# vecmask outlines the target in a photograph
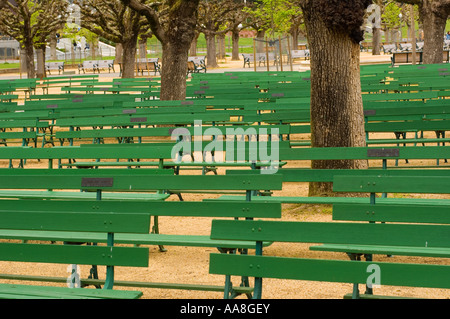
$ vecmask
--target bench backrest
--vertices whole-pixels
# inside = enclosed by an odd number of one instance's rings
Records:
[[[82,65],[84,69],[85,68],[92,68],[97,66],[98,62],[97,60],[93,61],[94,60],[86,60],[88,61],[83,61]]]
[[[160,124],[192,124],[196,121],[210,122],[218,122],[229,121],[230,117],[229,113],[223,112],[216,112],[212,113],[190,114],[156,114],[149,116],[133,116],[133,114],[116,116],[104,117],[79,118],[75,119],[60,119],[56,121],[56,126],[63,127],[83,127],[106,126],[124,126]]]
[[[188,61],[191,61],[197,64],[199,64],[204,63],[205,59],[205,57],[199,56],[190,56],[189,58],[188,56]]]
[[[322,169],[300,168],[279,168],[276,173],[283,175],[283,182],[333,182],[336,175],[355,176],[404,176],[417,175],[419,170],[415,169],[369,169]],[[423,170],[422,173],[427,176],[450,176],[450,169],[433,169],[431,170]],[[248,170],[236,170],[228,169],[225,174],[254,174],[255,172]]]
[[[363,204],[333,204],[333,220],[378,222],[399,223],[419,223],[442,224],[450,224],[450,218],[448,213],[450,202],[436,200],[436,203],[420,204],[404,204],[392,202],[394,204],[388,204],[378,203],[374,205],[369,203]]]
[[[150,230],[150,215],[124,211],[117,211],[113,206],[106,212],[95,211],[92,207],[87,209],[77,206],[77,202],[72,203],[72,209],[66,210],[62,206],[51,211],[39,206],[47,201],[39,200],[35,202],[23,203],[23,207],[16,207],[13,202],[18,201],[0,200],[1,205],[0,214],[2,222],[2,230],[51,232],[56,231],[62,234],[77,232],[91,232],[104,235],[106,245],[41,244],[17,243],[6,242],[0,243],[2,261],[93,265],[101,265],[106,266],[106,276],[104,289],[112,289],[114,282],[114,266],[141,267],[148,267],[149,248],[139,247],[119,247],[114,245],[114,233],[128,233],[147,234]],[[54,204],[59,205],[58,201],[48,201]]]
[[[333,190],[337,192],[379,193],[387,192],[390,193],[411,193],[434,194],[450,194],[450,176],[428,176],[420,174],[422,175],[402,176],[341,176],[337,175],[334,177]]]
[[[68,131],[59,131],[55,132],[55,138],[90,138],[113,137],[145,137],[143,136],[154,137],[160,136],[171,137],[176,131],[177,127],[152,127],[150,128],[136,128],[110,129],[105,128],[101,130],[94,129],[90,130]],[[263,135],[260,130],[266,130],[266,135],[275,134],[289,134],[289,127],[280,125],[244,126],[213,126],[191,127],[185,127],[181,130],[186,134],[186,136],[188,132],[191,137],[198,136],[228,137],[233,136],[238,137],[242,136],[246,133],[253,133],[249,130],[254,130],[255,134]],[[165,111],[166,108],[170,112],[171,107],[165,107],[160,111]],[[172,109],[178,109],[183,107],[176,107]]]
[[[110,67],[114,62],[114,60],[98,60],[97,62],[96,60],[98,67]]]
[[[303,50],[291,50],[291,55],[293,58],[300,57],[308,57],[309,55],[309,50],[305,49]]]
[[[127,213],[92,213],[88,214],[76,212],[72,213],[56,212],[38,212],[31,210],[23,212],[13,211],[8,212],[0,211],[2,222],[2,229],[22,230],[96,232],[105,233],[148,233],[150,228],[150,215]],[[101,246],[59,245],[39,244],[1,243],[2,254],[1,261],[37,262],[115,266],[133,266],[148,267],[148,248]]]
[[[141,192],[156,190],[220,190],[255,190],[268,189],[281,190],[282,186],[281,176],[270,174],[261,174],[252,176],[244,175],[236,175],[232,176],[220,175],[174,175],[147,173],[143,170],[135,170],[138,172],[128,173],[133,170],[97,170],[49,169],[44,171],[35,169],[18,169],[11,172],[8,168],[0,171],[1,181],[0,188],[5,189],[71,189],[89,191],[118,191]]]
[[[177,202],[173,201],[149,201],[145,200],[121,201],[102,200],[102,192],[132,192],[143,193],[155,190],[225,192],[230,191],[246,191],[268,189],[281,189],[281,180],[279,176],[273,175],[245,176],[181,175],[174,175],[172,170],[139,169],[134,170],[120,169],[77,170],[67,169],[0,169],[0,189],[9,190],[39,190],[48,188],[61,191],[72,190],[97,193],[97,199],[68,199],[63,201],[31,199],[25,201],[9,200],[0,200],[1,204],[0,211],[18,211],[65,212],[103,213],[114,212],[127,213],[131,211],[136,214],[150,214],[156,216],[194,216],[258,218],[264,217],[273,218],[281,218],[281,203],[268,203],[252,202],[250,196],[247,201],[228,202],[186,201]]]
[[[425,147],[347,147],[307,148],[280,148],[279,156],[280,160],[344,160],[348,159],[350,160],[365,159],[369,160],[410,159],[425,159],[450,158],[450,147],[446,146],[429,146]]]
[[[449,226],[445,225],[413,225],[391,224],[324,222],[300,222],[278,221],[264,221],[260,220],[250,221],[218,220],[213,220],[211,231],[211,239],[227,239],[257,241],[290,242],[317,243],[340,244],[383,245],[430,247],[449,247],[450,237]]]

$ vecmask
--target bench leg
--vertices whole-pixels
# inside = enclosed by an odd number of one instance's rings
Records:
[[[158,216],[154,216],[154,224],[152,228],[152,233],[155,234],[159,234],[159,223]],[[167,249],[162,245],[158,245],[160,252],[167,252]]]
[[[394,132],[394,133],[396,137],[396,139],[400,140],[401,138],[406,139],[406,132]],[[398,166],[398,159],[395,160],[395,165]],[[408,165],[409,161],[408,158],[407,160],[406,158],[405,163],[407,163]],[[406,146],[405,142],[403,145],[404,146]],[[397,144],[397,146],[400,146],[400,144]]]
[[[359,284],[357,283],[355,283],[353,284],[352,299],[359,299],[360,297],[359,288]],[[361,254],[347,253],[347,254],[351,260],[360,261],[361,259]]]
[[[439,138],[445,138],[445,131],[435,131],[436,137]],[[447,163],[448,162],[447,159],[444,159],[444,163]],[[437,165],[439,165],[439,159],[437,159]],[[441,145],[438,141],[437,145],[439,146]],[[442,146],[445,146],[445,142],[444,143],[443,141]]]

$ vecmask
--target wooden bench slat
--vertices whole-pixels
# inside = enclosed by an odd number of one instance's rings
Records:
[[[282,242],[324,243],[341,244],[366,244],[429,247],[449,247],[450,239],[450,226],[446,225],[406,224],[381,224],[367,223],[307,222],[297,223],[299,222],[247,221],[213,220],[211,235],[211,239],[225,239]]]
[[[415,256],[427,257],[444,258],[450,258],[450,248],[430,247],[387,246],[375,245],[348,245],[321,244],[323,245],[311,246],[309,250],[318,251],[327,251],[348,253],[361,254],[375,254],[392,255]]]
[[[367,204],[371,200],[367,197],[334,197],[294,196],[257,196],[252,198],[252,201],[273,202],[277,202],[291,204]],[[377,203],[396,204],[434,205],[443,205],[448,206],[450,202],[448,199],[438,199],[440,200],[423,198],[391,198],[377,198]],[[223,195],[213,199],[205,199],[205,201],[216,201],[214,200],[222,201],[245,200],[245,196],[233,195]]]
[[[64,226],[74,228],[73,230],[82,231],[84,222],[81,217],[79,222],[75,220],[77,215],[92,215],[91,227],[86,223],[86,231],[111,231],[106,226],[102,226],[102,219],[106,220],[111,212],[117,213],[111,219],[116,218],[118,224],[121,219],[134,218],[145,224],[147,218],[139,215],[168,216],[179,216],[194,217],[198,216],[223,217],[252,217],[281,218],[281,203],[270,203],[247,201],[220,202],[216,201],[143,201],[136,200],[132,204],[128,201],[102,200],[49,200],[45,201],[36,199],[21,201],[5,199],[0,201],[0,213],[5,217],[5,224],[11,217],[11,224],[17,223],[16,227],[20,226],[20,218],[13,215],[14,211],[23,214],[41,213],[38,217],[29,216],[34,219],[29,221],[30,226],[36,224],[44,230],[55,230],[43,228],[47,221],[50,227],[60,227],[56,223],[57,213],[67,213],[67,218],[73,217],[73,226]],[[133,232],[141,232],[138,225]],[[130,228],[135,222],[130,222]],[[119,229],[117,232],[126,232]]]
[[[1,227],[4,229],[29,230],[50,230],[69,231],[108,232],[112,233],[127,232],[145,233],[148,232],[150,221],[150,216],[145,214],[96,212],[95,205],[91,212],[85,211],[76,211],[76,205],[72,212],[59,210],[53,211],[39,211],[37,206],[33,211],[31,206],[27,205],[29,211],[23,211],[18,208],[10,210],[6,210],[2,207],[0,214],[0,218],[2,221]],[[76,201],[71,203],[77,205]],[[53,200],[53,203],[59,204]]]
[[[3,261],[39,262],[73,264],[102,265],[128,266],[139,267],[148,267],[148,249],[139,247],[121,247],[99,246],[66,245],[46,244],[0,243],[0,249]]]
[[[368,176],[361,177],[353,176],[342,176],[336,175],[334,179],[333,186],[334,191],[347,192],[359,192],[378,193],[382,192],[391,193],[423,193],[446,194],[450,192],[450,177],[446,176],[435,176],[431,177],[421,176]]]
[[[368,203],[355,205],[349,204],[333,204],[333,220],[362,221],[374,222],[378,221],[389,222],[403,222],[426,223],[450,224],[449,206],[437,205],[432,206],[430,205],[425,206],[416,204],[410,205],[406,205],[396,204],[394,199],[391,204],[380,204],[372,205]],[[425,211],[429,212],[426,214],[422,213]]]
[[[66,170],[61,170],[53,176],[49,175],[31,174],[27,176],[11,176],[5,175],[1,176],[4,184],[4,189],[21,189],[25,184],[28,189],[41,189],[45,188],[54,189],[74,189],[93,190],[102,189],[107,191],[113,189],[116,191],[129,191],[168,190],[246,190],[274,189],[279,190],[282,188],[281,176],[277,175],[264,174],[252,176],[231,176],[221,175],[217,176],[207,175],[159,175],[149,176],[144,174],[142,178],[136,178],[137,175],[129,176],[122,175],[106,177],[91,177],[75,176],[61,172]],[[42,182],[42,178],[45,178],[45,186]]]
[[[144,294],[141,292],[104,289],[67,288],[61,287],[37,286],[10,284],[0,284],[0,298],[17,299],[100,299],[139,299]]]
[[[368,265],[374,265],[379,267],[381,274],[381,283],[385,285],[440,288],[450,288],[450,277],[448,276],[449,266],[421,264],[409,264],[389,263],[315,259],[292,258],[263,256],[237,255],[225,255],[211,254],[210,259],[210,273],[216,274],[239,275],[256,277],[321,281],[355,283],[365,284],[371,272],[368,273]]]

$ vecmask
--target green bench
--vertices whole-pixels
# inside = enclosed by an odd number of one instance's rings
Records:
[[[35,92],[38,80],[39,79],[8,79],[4,80],[0,80],[0,92],[3,94],[8,93],[12,94],[16,94],[23,91],[24,92],[25,96],[30,95]]]
[[[2,140],[2,142],[6,147],[11,141],[18,140],[21,145],[26,146],[29,144],[30,140],[34,140],[34,144],[37,145],[38,137],[44,136],[46,131],[48,130],[50,126],[49,122],[45,121],[41,121],[34,119],[6,118],[0,119],[0,133]],[[43,138],[43,146],[45,142]]]
[[[0,103],[3,104],[9,103],[13,101],[11,100],[16,100],[20,97],[16,94],[0,94]]]
[[[279,161],[288,162],[294,160],[304,161],[319,160],[368,160],[369,169],[313,169],[309,167],[294,167],[290,166],[278,168],[276,173],[282,175],[283,183],[327,182],[332,184],[335,175],[344,174],[351,176],[365,176],[373,174],[378,174],[396,176],[406,176],[415,172],[415,168],[430,168],[427,174],[447,176],[449,171],[444,165],[438,170],[439,166],[428,167],[424,165],[410,166],[411,165],[395,166],[396,161],[405,159],[414,160],[447,158],[450,154],[450,148],[446,146],[410,146],[406,147],[373,147],[323,148],[288,148],[280,147]],[[298,204],[323,204],[346,203],[360,203],[365,201],[366,197],[335,197],[303,196],[255,196],[252,200],[268,202],[274,201],[283,203]],[[216,199],[207,200],[242,200],[243,196],[229,195],[223,195]],[[228,169],[226,174],[255,174],[250,170],[238,170]],[[394,199],[399,201],[427,203],[427,199]],[[392,202],[392,198],[387,198],[387,193],[379,201]]]
[[[170,168],[174,169],[177,175],[183,170],[202,170],[202,174],[206,174],[211,171],[217,176],[217,168],[222,167],[230,168],[245,167],[258,170],[285,166],[286,162],[279,161],[275,158],[266,157],[260,153],[250,151],[250,147],[255,145],[255,142],[234,140],[220,141],[182,141],[177,139],[177,142],[162,142],[107,144],[80,144],[79,148],[97,158],[86,161],[79,161],[75,158],[65,163],[59,162],[58,167],[100,168],[98,167],[116,167],[139,168],[147,167]],[[105,149],[108,155],[110,151],[116,151],[115,161],[110,160],[109,155],[105,157],[103,152]],[[281,147],[289,147],[288,142],[280,142]],[[232,137],[237,137],[242,133],[234,132]],[[212,142],[215,147],[209,147]],[[70,147],[57,147],[61,149]],[[139,157],[140,153],[144,157]]]
[[[70,86],[83,83],[93,83],[98,81],[98,75],[81,75],[77,76],[69,75],[58,75],[60,76],[55,76],[43,78],[42,80],[38,80],[37,85],[38,88],[42,88],[42,91],[44,96],[49,93],[49,89],[54,87],[55,88],[59,88],[65,86]],[[28,97],[31,99],[33,96]]]
[[[122,128],[104,128],[100,130],[96,129],[87,129],[76,131],[59,131],[55,132],[55,138],[60,139],[62,146],[66,139],[71,143],[75,140],[82,141],[86,139],[93,141],[97,141],[106,138],[116,138],[120,143],[127,139],[133,141],[137,139],[139,143],[145,141],[143,138],[148,137],[160,137],[171,138],[174,130],[180,127],[173,126],[168,127]],[[289,134],[289,126],[275,125],[245,126],[247,125],[223,125],[211,126],[202,125],[202,128],[191,126],[184,127],[185,133],[189,132],[191,138],[198,136],[209,136],[205,134],[209,132],[210,135],[213,131],[215,138],[220,137],[225,139],[231,136],[239,136],[250,130],[254,130],[255,134],[263,129],[270,133],[277,131],[279,136]],[[170,113],[179,109],[183,112],[183,107],[163,107],[155,109],[160,111],[154,113],[162,113],[166,111]],[[205,111],[204,107],[187,107],[184,111],[192,109],[195,112]],[[156,142],[153,139],[148,142]]]
[[[159,125],[191,124],[195,121],[202,121],[203,123],[220,122],[229,122],[230,118],[229,114],[225,112],[212,114],[207,113],[193,114],[151,114],[147,116],[135,116],[134,113],[115,116],[79,118],[71,119],[61,119],[56,121],[55,125],[61,127],[85,127],[108,126]]]
[[[22,190],[38,190],[45,188],[72,192],[79,190],[96,193],[96,199],[63,199],[46,200],[30,198],[26,200],[3,199],[0,210],[17,212],[34,211],[50,214],[65,212],[76,214],[78,220],[83,220],[85,214],[104,214],[112,212],[142,216],[156,216],[242,218],[248,219],[259,218],[281,218],[281,205],[277,203],[270,204],[251,202],[251,193],[259,189],[281,189],[281,177],[274,175],[244,176],[220,176],[188,175],[184,176],[157,174],[147,174],[142,170],[125,170],[108,172],[107,170],[32,169],[6,170],[0,171],[2,183],[1,188],[12,192]],[[168,235],[150,232],[147,227],[147,233],[137,233],[130,231],[126,234],[114,233],[114,243],[126,245],[160,245],[216,248],[223,253],[234,253],[238,250],[246,250],[255,248],[255,243],[244,241],[221,241],[211,240],[207,234],[203,236],[184,234]],[[162,189],[207,191],[212,190],[221,191],[225,190],[244,191],[247,195],[247,200],[233,203],[210,203],[199,201],[181,201],[107,200],[103,198],[104,192],[145,192]],[[97,230],[84,230],[82,222],[76,222],[71,230],[63,232],[58,229],[37,228],[18,230],[0,229],[0,238],[22,240],[86,243],[96,243],[100,246],[110,238]],[[149,288],[178,289],[216,291],[224,291],[224,286],[202,285],[194,284],[115,281],[114,286],[123,286]],[[14,277],[7,275],[0,275],[4,279],[65,282],[65,278],[56,279],[29,275]],[[247,285],[233,289],[235,294],[251,294],[253,288]],[[94,277],[93,279],[81,280],[81,284],[106,285],[105,281]],[[269,241],[262,245],[270,245]]]
[[[95,94],[95,92],[102,92],[105,94],[109,92],[114,94],[118,94],[118,95],[126,93],[138,92],[143,95],[147,98],[159,98],[160,92],[152,88],[146,87],[148,88],[142,87],[98,87],[92,86],[88,87],[84,87],[80,86],[78,87],[71,86],[73,87],[61,87],[61,91],[70,93],[75,92],[84,92],[92,94]]]
[[[212,224],[211,239],[247,240],[319,244],[309,249],[340,251],[356,254],[389,253],[433,258],[437,257],[450,258],[448,205],[424,206],[395,204],[377,204],[373,194],[364,203],[349,205],[335,205],[333,214],[340,214],[339,220],[361,220],[369,222],[302,222],[280,221],[228,221],[214,220]],[[255,298],[262,298],[262,278],[337,282],[354,284],[353,292],[345,297],[360,298],[378,298],[373,293],[373,289],[381,285],[436,288],[450,289],[450,283],[448,275],[449,265],[434,264],[426,259],[421,263],[383,262],[375,262],[370,256],[365,262],[358,258],[351,260],[278,257],[263,255],[263,249],[260,244],[253,255],[224,255],[210,254],[210,273],[231,276],[237,275],[255,277]],[[427,176],[421,174],[417,176],[336,176],[334,182],[335,190],[346,192],[366,192],[372,194],[382,192],[421,193],[448,193],[450,177]],[[358,284],[366,284],[369,290],[367,294],[359,294]]]
[[[119,247],[115,245],[114,236],[122,233],[131,234],[143,234],[148,233],[150,224],[149,216],[145,214],[138,214],[123,210],[119,211],[112,207],[106,212],[93,211],[92,206],[88,208],[75,205],[71,207],[60,207],[57,202],[53,202],[54,209],[50,211],[40,204],[48,204],[44,201],[28,202],[24,200],[22,207],[15,207],[16,201],[9,205],[9,200],[0,200],[1,206],[0,213],[2,221],[2,231],[6,230],[14,234],[36,231],[43,232],[47,231],[68,234],[72,232],[88,233],[93,232],[106,238],[106,244],[98,245],[78,245],[66,243],[61,244],[0,242],[1,256],[0,260],[10,262],[44,263],[61,264],[62,268],[71,265],[99,265],[106,266],[106,276],[103,289],[95,289],[81,288],[80,283],[71,281],[72,277],[76,278],[77,274],[73,273],[61,283],[67,282],[68,288],[63,285],[55,286],[42,286],[25,284],[0,284],[0,294],[2,298],[11,299],[136,299],[142,297],[142,291],[126,291],[114,289],[114,273],[117,267],[148,267],[149,253],[148,248],[140,247]],[[22,275],[8,274],[3,279],[16,280],[24,280]],[[40,278],[43,281],[54,282],[52,276]]]

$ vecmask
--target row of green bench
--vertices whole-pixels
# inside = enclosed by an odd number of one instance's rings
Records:
[[[84,197],[84,192],[79,192],[77,198],[72,197],[66,202],[55,203],[54,201],[44,202],[32,200],[21,202],[24,207],[17,205],[17,201],[10,201],[6,200],[2,206],[5,210],[14,209],[25,211],[31,207],[34,212],[39,206],[45,212],[50,212],[68,207],[72,211],[76,208],[86,207],[91,210],[109,211],[123,207],[130,211],[130,205],[136,205],[134,212],[141,212],[145,210],[149,215],[165,215],[161,211],[166,203],[154,202],[157,209],[150,211],[149,201],[145,201],[145,207],[140,200],[127,201],[121,204],[119,202],[105,203],[104,192],[121,191],[136,191],[140,192],[157,189],[184,190],[220,190],[227,189],[244,191],[246,195],[244,199],[232,200],[221,198],[215,203],[218,207],[208,206],[212,202],[203,202],[208,209],[206,214],[224,214],[220,217],[263,217],[280,218],[275,214],[260,216],[270,207],[275,207],[274,211],[280,212],[280,201],[274,200],[274,206],[264,198],[258,209],[247,210],[240,205],[239,214],[231,212],[229,204],[223,203],[246,204],[250,201],[258,204],[263,196],[251,196],[256,190],[274,190],[281,189],[280,183],[287,176],[292,176],[291,173],[281,175],[247,174],[224,176],[173,176],[150,173],[145,173],[146,170],[64,170],[58,169],[44,170],[22,169],[8,169],[3,171],[4,188],[10,189],[12,194],[23,187],[27,190],[44,188],[55,189],[77,190],[94,191],[97,200],[93,205],[91,197]],[[136,239],[128,239],[127,243],[162,245],[207,245],[209,240],[209,247],[215,247],[222,246],[211,240],[203,237],[201,242],[198,237],[152,235],[130,235]],[[6,147],[1,153],[3,158],[10,158],[12,154],[18,154],[11,157],[26,158],[45,158],[54,159],[64,157],[71,157],[75,154],[83,153],[87,156],[85,152],[54,148],[46,150],[40,149],[14,149],[10,152]],[[78,233],[73,237],[66,238],[60,234],[53,237],[52,233],[44,232],[36,234],[32,232],[20,232],[14,231],[6,231],[3,235],[10,239],[44,240],[82,242],[93,240],[90,236]],[[216,291],[225,291],[229,297],[243,292],[249,294],[253,290],[246,285],[242,288],[236,287],[230,290],[232,279],[228,278],[224,287],[199,287],[195,285],[179,285],[140,283],[141,287],[158,287],[186,289],[202,289]],[[348,157],[352,154],[360,156],[364,153],[372,159],[367,149],[350,149],[346,150],[336,149],[334,154],[331,150],[318,150],[317,154],[312,154],[296,157],[302,159],[306,157],[313,158],[320,158],[320,154],[327,156],[325,151],[330,151],[328,158],[332,159]],[[172,213],[202,216],[206,213],[199,208],[198,204],[192,204],[192,210],[188,209],[190,204],[175,202],[166,206],[173,205]],[[402,148],[398,151],[404,156],[412,157],[417,150],[409,152],[412,148]],[[132,156],[136,156],[137,152],[141,152],[141,157],[145,157],[146,153],[142,149],[134,148],[126,150]],[[123,148],[110,148],[108,157],[116,158]],[[423,148],[423,156],[431,158],[436,148]],[[105,147],[95,149],[97,156],[106,156]],[[448,148],[439,148],[439,155],[448,156]],[[254,177],[266,183],[260,183],[256,186],[250,182]],[[430,186],[429,191],[434,192],[440,185],[423,184]],[[121,242],[121,234],[114,236],[116,242]],[[103,281],[89,281],[85,283],[102,284]],[[255,248],[248,244],[238,247]],[[338,169],[337,175],[347,173]],[[237,247],[235,242],[226,248]],[[396,177],[402,179],[408,176],[398,176],[391,172]],[[386,192],[398,192],[392,189],[386,189]],[[103,206],[97,205],[98,200],[101,200]],[[138,205],[142,205],[142,211],[137,209]],[[118,282],[117,286],[128,284]],[[260,290],[257,285],[256,297]],[[73,203],[82,199],[83,203]],[[122,194],[118,194],[116,199],[121,198]],[[248,212],[257,212],[255,216]],[[26,276],[17,278],[30,279]],[[277,181],[271,184],[268,180]],[[417,205],[418,200],[411,202]],[[393,156],[384,155],[389,159]],[[11,198],[18,195],[10,194]],[[40,279],[32,277],[33,281]],[[359,178],[366,178],[361,176],[355,175]],[[399,203],[406,203],[400,199]],[[98,242],[105,242],[104,238]],[[91,157],[94,150],[91,148]],[[8,275],[4,278],[13,278]],[[29,289],[19,286],[14,286],[25,289]],[[38,229],[43,229],[41,224]],[[377,203],[383,201],[377,199]]]
[[[152,216],[247,218],[281,218],[281,207],[279,203],[267,204],[248,202],[212,203],[197,201],[170,201],[141,199],[137,196],[163,189],[209,191],[238,190],[247,192],[250,199],[252,192],[261,189],[281,189],[281,177],[273,175],[243,176],[212,176],[192,175],[182,176],[170,175],[165,171],[143,169],[137,170],[103,169],[95,170],[46,169],[0,169],[3,193],[1,203],[2,226],[0,237],[9,241],[0,243],[3,252],[1,257],[3,261],[93,265],[88,278],[84,273],[78,285],[104,289],[74,288],[64,288],[67,279],[50,275],[18,274],[1,274],[0,278],[8,280],[58,283],[56,287],[24,284],[0,284],[0,290],[3,298],[101,298],[105,299],[116,298],[125,299],[142,297],[142,291],[134,291],[139,288],[188,289],[186,290],[224,291],[226,286],[175,283],[115,280],[116,267],[148,267],[149,259],[148,247],[134,247],[144,245],[213,247],[224,253],[241,249],[254,249],[255,244],[247,241],[221,241],[211,240],[208,235],[202,236],[185,234],[167,235],[150,230]],[[234,294],[251,294],[253,288],[247,285],[233,289]],[[26,192],[35,192],[32,198],[16,201]],[[99,274],[97,266],[106,266],[106,275]],[[43,189],[52,189],[45,195],[37,194]],[[125,291],[118,287],[133,287],[133,291]],[[50,196],[51,192],[61,195],[56,197]],[[11,240],[20,240],[26,242],[11,242]],[[131,199],[136,191],[137,198]],[[43,268],[38,273],[45,273]]]
[[[263,278],[273,278],[295,280],[318,281],[353,284],[353,290],[344,298],[397,298],[393,296],[378,295],[374,292],[381,286],[419,287],[449,289],[450,285],[448,278],[449,265],[445,261],[449,256],[449,235],[448,200],[428,200],[422,204],[420,200],[409,203],[394,198],[389,202],[382,201],[376,194],[385,193],[448,194],[450,179],[448,174],[440,176],[428,175],[429,171],[417,170],[405,176],[393,176],[377,174],[360,176],[336,172],[333,180],[334,192],[348,192],[371,195],[360,203],[334,203],[333,208],[333,222],[263,221],[232,221],[216,220],[212,222],[211,239],[246,240],[260,242],[254,254],[210,254],[210,273],[224,275],[228,278],[232,276],[241,276],[254,277],[254,298],[263,298]],[[309,249],[313,251],[338,252],[349,255],[349,261],[337,257],[312,258],[307,256],[303,258],[277,256],[267,249],[267,253],[263,254],[262,241],[302,243],[310,244]],[[375,255],[415,256],[421,259],[415,263],[401,262],[392,257],[392,261],[386,262],[376,261]],[[360,284],[367,286],[364,292],[360,292]],[[446,299],[447,293],[443,291],[441,297]],[[230,297],[229,291],[224,298]]]
[[[53,108],[49,111],[31,111],[11,114],[11,117],[1,114],[3,119],[0,123],[3,129],[15,127],[21,129],[32,128],[36,125],[47,126],[44,121],[34,122],[28,118],[39,117],[43,120],[57,120],[49,127],[115,126],[122,126],[168,124],[178,120],[178,124],[192,124],[193,120],[203,120],[203,124],[212,123],[236,124],[241,122],[232,121],[234,116],[241,116],[243,124],[254,123],[290,124],[309,123],[309,110],[292,111],[284,105],[279,111],[275,104],[268,103],[267,109],[277,109],[270,113],[258,113],[248,110],[219,110],[210,113],[205,106],[193,104],[181,107],[143,107],[143,103],[136,102],[142,107],[136,109],[131,108],[111,107],[113,101],[105,102],[99,109],[96,101],[81,100],[81,103],[75,102],[64,104],[52,104]],[[395,132],[397,139],[406,137],[406,132],[415,132],[415,139],[408,142],[417,143],[418,133],[425,131],[445,132],[447,127],[446,122],[446,115],[447,109],[445,100],[436,100],[424,104],[418,101],[397,103],[381,103],[375,102],[369,105],[365,111],[367,134],[373,132]],[[5,138],[9,137],[19,139],[29,138],[30,132],[5,133]],[[309,133],[309,126],[305,125],[299,126],[294,124],[292,133],[302,134]],[[378,140],[370,141],[367,135],[367,143],[389,142]],[[445,134],[438,133],[436,137],[440,137]],[[183,116],[182,112],[188,112],[187,116]],[[403,104],[404,107],[400,108],[395,107]],[[178,114],[162,114],[174,112]],[[265,107],[259,106],[259,111]],[[393,138],[390,143],[396,143]],[[48,132],[54,132],[49,128]],[[258,103],[263,105],[267,103]]]

